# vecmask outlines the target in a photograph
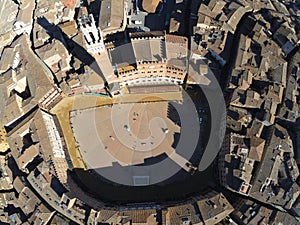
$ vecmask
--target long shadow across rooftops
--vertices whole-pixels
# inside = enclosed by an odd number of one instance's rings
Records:
[[[54,24],[49,22],[45,17],[40,17],[37,19],[37,23],[46,30],[47,34],[53,39],[55,39],[61,42],[65,47],[68,51],[70,55],[71,54],[79,60],[84,64],[89,66],[95,73],[101,77],[104,82],[105,86],[107,86],[107,81],[94,57],[83,47],[67,36],[58,26]]]

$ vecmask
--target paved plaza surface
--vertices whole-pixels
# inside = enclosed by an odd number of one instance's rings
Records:
[[[118,98],[113,99],[105,97],[94,95],[78,95],[70,97],[66,97],[54,107],[51,111],[51,113],[55,114],[58,118],[64,134],[64,136],[68,150],[74,168],[86,168],[84,163],[81,157],[80,151],[78,149],[78,145],[75,141],[74,136],[72,129],[70,125],[70,111],[87,109],[95,107],[109,105],[115,103],[126,103],[135,102],[138,98],[138,102],[155,102],[165,100],[177,100],[182,101],[182,96],[181,91],[177,93],[159,93],[148,95],[150,94],[137,94],[125,95]]]
[[[148,177],[150,183],[156,183],[163,179],[164,174],[157,170],[162,168],[167,168],[167,174],[181,169],[190,170],[186,165],[193,154],[198,142],[200,128],[196,111],[187,107],[188,102],[182,103],[163,101],[162,102],[140,103],[129,103],[117,104],[87,109],[71,111],[70,116],[71,125],[83,160],[88,169],[93,169],[103,175],[103,173],[109,176],[115,173],[123,173],[124,177],[123,183],[131,184],[132,178],[126,179],[131,176],[134,177]],[[159,163],[162,167],[153,165],[149,172],[135,165],[143,165],[147,159],[163,155],[164,154],[168,157]],[[123,169],[133,165],[140,169],[133,170]],[[186,101],[192,101],[188,97]]]

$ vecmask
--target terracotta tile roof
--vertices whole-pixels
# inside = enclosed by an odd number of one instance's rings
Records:
[[[36,146],[35,145],[31,145],[30,147],[26,149],[22,155],[17,159],[17,163],[19,167],[20,168],[24,168],[32,161],[33,161],[36,156],[38,156],[39,152]]]
[[[162,0],[143,0],[142,5],[144,10],[148,12],[149,13],[155,13],[156,10],[160,2],[161,4]]]

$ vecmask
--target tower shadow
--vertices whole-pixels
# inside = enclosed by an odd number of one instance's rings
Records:
[[[54,24],[49,22],[45,17],[40,17],[37,19],[37,23],[46,30],[46,32],[50,37],[51,39],[55,39],[61,42],[65,47],[68,51],[68,53],[72,55],[84,64],[89,66],[95,73],[101,77],[104,82],[105,86],[107,86],[107,81],[98,64],[95,58],[83,47],[67,36],[58,26]]]

